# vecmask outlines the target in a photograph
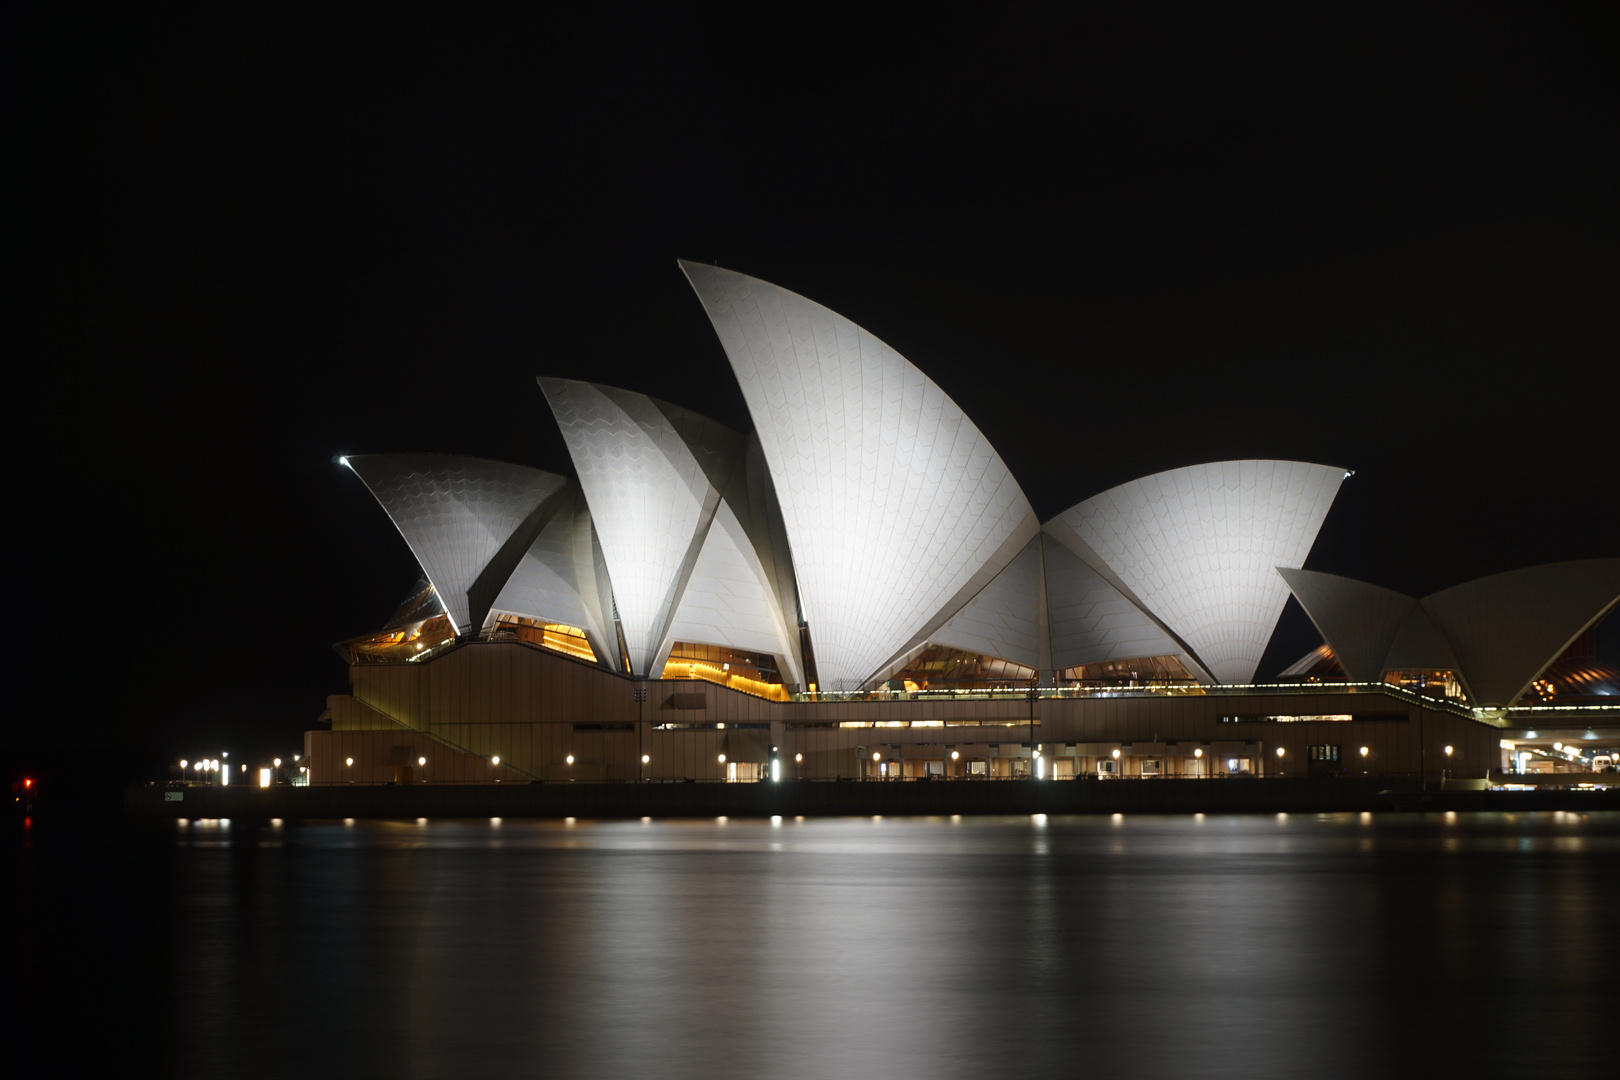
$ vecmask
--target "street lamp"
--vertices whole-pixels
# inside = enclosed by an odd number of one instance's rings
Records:
[[[493,755],[491,761],[492,765],[498,766],[500,762],[500,755]]]
[[[571,766],[575,761],[574,755],[571,754],[567,755],[565,760],[567,765]]]

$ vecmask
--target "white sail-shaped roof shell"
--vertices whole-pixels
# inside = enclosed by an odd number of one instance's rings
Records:
[[[676,641],[718,645],[775,655],[788,682],[802,683],[796,643],[797,624],[782,609],[773,565],[765,566],[741,519],[750,517],[745,438],[706,418],[641,394],[572,380],[540,379],[571,455],[600,540],[633,673],[657,676]]]
[[[1342,468],[1286,461],[1246,460],[1206,464],[1177,469],[1134,480],[1078,504],[1055,519],[1102,563],[1094,566],[1188,646],[1201,667],[1222,683],[1250,683],[1288,596],[1288,587],[1275,570],[1302,566],[1345,475]]]
[[[1043,670],[1051,668],[1046,634],[1043,627],[1045,579],[1040,539],[1038,535],[982,590],[932,635],[932,643],[1014,662],[1029,667]]]
[[[1463,681],[1475,706],[1504,707],[1512,705],[1541,671],[1620,601],[1620,558],[1572,561],[1526,568],[1482,578],[1427,596],[1420,603],[1438,629],[1444,634],[1456,656]]]
[[[800,600],[811,634],[822,689],[858,689],[887,663],[922,642],[999,573],[1034,536],[1039,526],[1023,493],[997,453],[957,405],[916,367],[869,332],[821,305],[764,281],[712,266],[681,262],[718,335],[749,407],[774,482],[797,573]]]
[[[470,595],[490,565],[526,523],[536,524],[547,509],[545,504],[565,489],[567,478],[539,470],[480,458],[426,454],[373,454],[346,457],[343,462],[358,475],[394,522],[434,588],[459,635],[474,629]],[[514,564],[522,553],[513,550],[510,555]],[[501,583],[484,580],[497,592]]]
[[[1208,677],[1174,639],[1087,563],[1050,535],[1043,535],[1051,638],[1051,665],[1056,671],[1100,662],[1166,655],[1176,656],[1195,676]]]
[[[1295,568],[1285,568],[1278,571],[1328,644],[1342,669],[1353,682],[1375,682],[1381,678],[1392,646],[1419,602],[1413,598],[1382,587],[1340,576]],[[1409,640],[1415,640],[1419,625],[1408,631]]]

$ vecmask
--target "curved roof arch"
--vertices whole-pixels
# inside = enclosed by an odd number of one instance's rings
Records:
[[[1276,568],[1301,568],[1346,473],[1341,467],[1265,459],[1216,462],[1170,470],[1121,484],[1063,512],[1045,527],[1186,646],[1200,667],[1222,683],[1250,683],[1289,594]]]
[[[681,266],[708,315],[743,391],[774,483],[797,572],[801,603],[812,637],[823,689],[858,689],[886,665],[923,642],[1012,562],[1039,530],[1030,505],[1002,459],[956,403],[913,364],[864,328],[805,297],[751,276],[684,260]]]

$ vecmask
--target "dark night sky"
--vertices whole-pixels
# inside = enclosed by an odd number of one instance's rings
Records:
[[[1539,561],[1620,554],[1614,527],[1620,132],[1609,28],[1553,6],[1442,5],[1373,22],[1359,7],[1245,17],[1175,8],[1047,23],[974,9],[892,25],[794,7],[771,19],[690,7],[506,21],[394,4],[368,10],[230,5],[168,11],[55,4],[16,19],[7,176],[23,242],[34,356],[54,390],[43,413],[12,397],[32,440],[19,483],[37,561],[22,591],[39,690],[30,755],[103,737],[139,766],[208,749],[287,750],[347,680],[330,642],[380,625],[415,577],[415,563],[382,512],[333,456],[347,451],[450,450],[571,471],[533,376],[570,375],[648,391],[746,430],[751,426],[719,345],[674,260],[711,260],[802,292],[873,330],[944,386],[997,446],[1044,518],[1112,484],[1169,467],[1240,456],[1301,458],[1353,468],[1308,564],[1418,594]],[[1272,673],[1320,640],[1292,608],[1261,671]]]

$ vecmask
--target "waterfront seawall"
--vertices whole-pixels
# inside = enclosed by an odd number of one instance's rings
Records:
[[[1101,781],[1097,780],[1027,781],[837,782],[626,784],[347,785],[257,788],[187,788],[178,802],[166,798],[178,789],[142,785],[125,789],[125,814],[142,818],[295,818],[532,817],[536,818],[713,817],[992,814],[1335,812],[1416,808],[1444,810],[1620,809],[1620,792],[1470,792],[1418,795],[1416,780],[1361,777],[1204,780]]]

